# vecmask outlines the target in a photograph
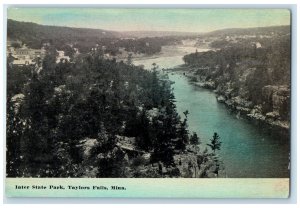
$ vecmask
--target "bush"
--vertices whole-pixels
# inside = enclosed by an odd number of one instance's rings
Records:
[[[141,156],[137,156],[136,158],[132,159],[132,163],[130,164],[134,167],[137,167],[143,165],[145,165],[146,161],[145,158],[144,158]]]

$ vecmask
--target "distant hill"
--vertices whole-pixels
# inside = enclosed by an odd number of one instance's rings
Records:
[[[20,40],[31,48],[40,48],[43,41],[47,40],[51,40],[52,44],[59,48],[68,43],[77,43],[78,46],[83,46],[87,48],[93,47],[101,39],[106,38],[110,39],[119,38],[124,38],[167,37],[191,38],[198,37],[221,37],[235,35],[275,35],[273,34],[284,35],[290,33],[290,26],[276,26],[268,27],[246,28],[234,28],[218,30],[206,33],[181,32],[171,31],[129,31],[119,32],[100,29],[78,28],[42,25],[29,22],[22,22],[8,19],[7,24],[7,34],[8,40]]]
[[[43,41],[47,40],[51,40],[51,43],[58,48],[68,43],[78,43],[80,44],[84,42],[84,45],[88,45],[90,47],[97,43],[99,39],[108,38],[110,39],[115,38],[134,38],[157,37],[195,37],[199,35],[199,33],[186,32],[164,31],[133,31],[119,32],[100,29],[78,28],[58,26],[52,26],[36,24],[37,23],[14,21],[16,20],[8,19],[7,26],[7,36],[9,40],[20,40],[31,48],[40,48]]]
[[[150,37],[157,37],[174,36],[181,36],[194,37],[199,35],[199,33],[190,32],[186,32],[168,31],[124,31],[120,33],[122,33],[122,36],[127,37],[135,37],[139,38]]]
[[[56,44],[62,44],[68,42],[80,41],[91,40],[95,40],[101,38],[108,38],[119,37],[121,33],[99,29],[74,28],[68,27],[54,26],[50,26],[42,25],[34,23],[26,22],[21,22],[9,19],[8,18],[7,25],[7,35],[8,39],[19,40],[33,48],[39,48],[43,40],[52,40]]]
[[[223,36],[242,35],[271,35],[272,33],[275,34],[282,35],[289,34],[290,32],[290,25],[284,25],[282,26],[277,26],[263,27],[243,28],[232,28],[217,30],[203,34],[202,36],[204,37],[211,36],[209,37],[216,36]]]

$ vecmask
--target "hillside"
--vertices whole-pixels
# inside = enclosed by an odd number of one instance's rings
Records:
[[[107,38],[118,37],[121,35],[117,32],[110,31],[99,29],[73,28],[69,27],[51,26],[42,25],[34,23],[26,22],[21,22],[9,19],[8,18],[7,25],[7,36],[9,40],[19,40],[26,44],[32,48],[40,48],[42,41],[47,40],[52,40],[54,45],[59,45],[63,44],[67,42],[71,42],[89,40],[89,41],[93,40],[97,40],[101,38]]]
[[[230,36],[237,35],[235,36],[244,35],[272,35],[276,34],[281,35],[289,34],[290,32],[290,25],[283,25],[281,26],[276,26],[264,27],[244,28],[229,28],[225,29],[217,30],[203,34],[204,35],[200,35],[203,37]]]
[[[189,132],[187,125],[187,111],[183,119],[178,115],[170,82],[162,77],[155,69],[151,72],[138,67],[113,60],[104,59],[101,50],[90,53],[78,55],[73,62],[64,62],[56,63],[56,50],[50,47],[42,63],[42,71],[36,72],[35,66],[26,66],[7,65],[7,73],[8,81],[7,90],[7,177],[14,177],[112,177],[217,177],[222,166],[213,151],[200,151],[197,147],[200,139],[196,133]]]
[[[168,36],[185,37],[195,37],[199,35],[199,33],[187,32],[168,31],[167,31],[124,31],[120,33],[122,33],[122,36],[127,37],[136,37],[140,38],[149,37],[163,37]]]
[[[212,89],[216,92],[218,101],[224,103],[239,116],[243,116],[260,124],[264,123],[274,127],[281,129],[288,134],[290,123],[290,112],[291,58],[291,42],[289,33],[286,34],[288,27],[282,26],[270,28],[261,28],[259,32],[273,31],[273,35],[267,38],[254,38],[238,39],[226,41],[218,38],[225,43],[218,44],[218,50],[205,52],[198,52],[184,56],[185,63],[191,71],[190,75],[195,84],[204,87]],[[239,34],[246,32],[241,29]],[[254,35],[260,34],[252,31]],[[223,30],[222,34],[226,34]]]
[[[99,29],[78,28],[54,26],[39,25],[35,23],[21,22],[9,19],[7,25],[7,34],[8,40],[17,40],[25,44],[30,48],[36,49],[41,48],[44,41],[49,42],[58,50],[64,50],[69,47],[69,51],[74,49],[70,48],[70,45],[75,48],[79,49],[79,52],[84,53],[88,52],[98,44],[98,46],[106,48],[104,53],[110,53],[110,55],[116,55],[121,53],[120,48],[124,48],[127,52],[148,54],[149,55],[160,52],[162,45],[175,44],[188,35],[190,38],[194,33],[173,32],[155,31],[146,31],[124,32],[118,32]]]

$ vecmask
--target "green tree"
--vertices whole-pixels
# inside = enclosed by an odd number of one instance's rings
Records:
[[[185,148],[188,143],[189,139],[188,132],[187,128],[188,128],[187,120],[187,116],[189,113],[187,109],[184,113],[183,111],[183,113],[185,117],[182,123],[181,121],[179,126],[178,133],[179,140],[177,144],[177,149],[180,149],[181,151],[185,150]]]
[[[190,138],[190,143],[193,145],[199,145],[200,143],[200,139],[196,133],[197,132],[193,132],[193,133]]]
[[[216,149],[217,150],[220,150],[221,146],[220,138],[218,134],[215,132],[212,139],[210,141],[212,142],[209,144],[207,144],[212,150],[215,154]]]
[[[12,47],[17,48],[21,48],[21,44],[17,42],[15,42],[11,44]]]
[[[126,61],[126,64],[131,65],[132,63],[132,53],[129,53]]]

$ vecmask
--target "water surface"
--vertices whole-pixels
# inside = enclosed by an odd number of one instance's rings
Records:
[[[189,131],[197,133],[200,137],[202,144],[201,149],[203,150],[211,138],[214,132],[217,132],[221,138],[222,144],[219,154],[224,164],[226,177],[245,177],[250,178],[285,177],[289,177],[289,172],[288,168],[289,162],[289,142],[285,139],[271,134],[263,129],[258,127],[246,120],[239,119],[227,109],[225,105],[217,102],[215,95],[212,91],[194,86],[189,81],[182,73],[169,73],[169,78],[176,83],[173,84],[177,110],[181,115],[185,110],[189,111],[188,119]],[[163,47],[163,51],[161,55],[144,59],[134,60],[133,63],[138,65],[142,64],[148,69],[152,67],[152,63],[156,63],[161,68],[171,68],[183,63],[182,58],[187,53],[195,52],[195,47]],[[199,52],[203,49],[197,49]]]

